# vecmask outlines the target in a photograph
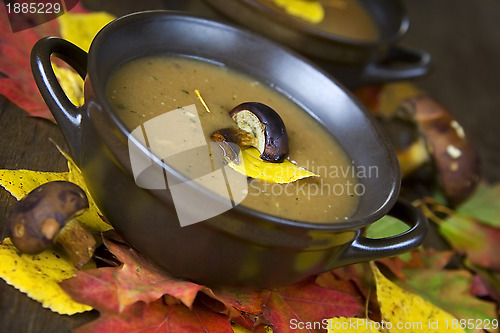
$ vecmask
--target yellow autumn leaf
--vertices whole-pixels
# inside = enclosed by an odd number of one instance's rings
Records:
[[[380,272],[373,262],[371,265],[375,278],[377,291],[377,297],[383,318],[394,327],[399,324],[405,327],[394,329],[389,329],[390,332],[407,333],[412,333],[416,331],[424,331],[430,333],[450,332],[465,333],[463,329],[457,328],[453,328],[452,323],[457,321],[455,317],[417,295],[404,290],[388,279]]]
[[[380,332],[397,333],[413,333],[418,332],[435,333],[446,332],[465,333],[465,331],[453,324],[458,322],[455,317],[417,295],[404,290],[388,279],[380,272],[374,263],[371,263],[372,271],[375,277],[378,302],[381,310],[382,318],[382,322],[376,322],[369,319],[361,318],[335,318],[329,319],[328,333],[341,333],[346,332],[357,333],[376,333]]]
[[[67,13],[58,17],[60,28],[62,38],[69,41],[88,52],[92,41],[99,30],[116,17],[104,12],[97,12],[86,14],[77,14]],[[54,64],[53,65],[54,72],[62,88],[69,99],[74,105],[79,106],[83,105],[84,101],[83,86],[83,79],[74,71],[66,67],[60,67]]]
[[[89,209],[79,216],[78,220],[90,230],[94,232],[100,232],[109,230],[113,227],[103,221],[101,212],[90,195],[82,174],[80,170],[74,163],[69,156],[61,151],[61,152],[68,160],[68,166],[69,172],[43,172],[28,170],[7,170],[9,169],[0,170],[0,186],[4,187],[10,193],[19,200],[36,188],[45,183],[52,181],[62,180],[72,182],[81,187],[85,192],[89,200]]]
[[[76,269],[70,260],[63,254],[59,254],[49,249],[37,255],[22,254],[14,247],[8,237],[0,245],[0,277],[15,288],[25,293],[31,298],[39,302],[45,307],[61,314],[72,314],[91,310],[91,307],[73,301],[59,286],[60,281],[72,277]],[[15,197],[19,200],[39,186],[48,182],[62,180],[73,182],[81,187],[87,194],[89,201],[89,209],[77,219],[90,230],[96,232],[108,230],[112,227],[103,221],[99,210],[89,193],[81,172],[68,155],[63,153],[68,160],[68,172],[42,172],[27,170],[0,170],[0,184]]]
[[[82,13],[74,14],[70,12],[58,17],[58,21],[60,26],[61,37],[76,45],[85,51],[88,52],[92,41],[96,35],[101,29],[115,18],[114,16],[105,12]]]
[[[303,168],[299,167],[288,160],[285,159],[282,163],[272,163],[263,161],[260,157],[260,152],[255,148],[252,147],[241,151],[240,157],[244,160],[238,164],[232,162],[228,163],[231,168],[240,173],[252,178],[274,183],[289,183],[304,178],[317,176],[317,175]]]
[[[311,0],[273,0],[274,4],[283,8],[284,8],[287,14],[297,17],[306,21],[313,24],[317,24],[323,20],[325,15],[323,7],[319,1]]]
[[[45,183],[52,181],[66,180],[69,176],[69,172],[52,173],[54,172],[43,172],[28,170],[16,170],[2,169],[0,172],[0,185],[13,195],[17,199],[19,200],[36,188]]]
[[[68,171],[66,180],[70,182],[74,183],[82,188],[87,195],[89,203],[89,209],[79,216],[78,220],[90,230],[96,232],[101,232],[106,231],[113,228],[108,224],[103,221],[103,215],[94,200],[90,194],[82,173],[80,169],[74,162],[70,156],[58,147],[59,150],[63,156],[67,159],[68,163]]]
[[[62,88],[66,95],[73,104],[77,106],[80,106],[84,104],[83,81],[81,77],[77,73],[70,69],[65,67],[60,67],[52,63],[53,70]]]
[[[59,287],[59,282],[72,277],[76,269],[68,259],[51,250],[46,250],[37,255],[30,255],[20,253],[11,242],[9,238],[5,238],[0,245],[0,275],[7,283],[41,303],[43,307],[48,308],[61,314],[71,315],[73,314],[92,310],[92,307],[74,301]]]

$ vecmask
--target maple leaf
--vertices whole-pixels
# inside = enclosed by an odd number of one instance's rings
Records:
[[[340,290],[349,294],[357,298],[362,298],[365,309],[365,314],[376,320],[381,320],[380,310],[374,290],[375,283],[371,269],[368,263],[359,263],[335,269],[331,271],[320,274],[316,279],[317,284],[323,287],[335,290]]]
[[[154,266],[150,261],[139,254],[126,244],[114,242],[104,237],[104,244],[117,258],[123,264],[119,267],[108,267],[76,272],[75,277],[62,281],[61,286],[72,298],[82,303],[91,305],[99,311],[120,313],[127,307],[139,301],[147,303],[160,299],[163,295],[168,294],[180,300],[186,307],[191,307],[198,292],[205,287],[188,281],[176,279]]]
[[[49,119],[53,119],[44,101],[39,92],[32,75],[30,67],[30,55],[32,47],[40,38],[50,35],[59,35],[59,30],[57,21],[53,20],[31,29],[24,30],[16,33],[12,33],[7,16],[3,11],[0,11],[0,55],[0,73],[3,75],[0,78],[0,93],[22,109],[28,112],[30,115]]]
[[[150,303],[138,302],[126,307],[122,313],[112,312],[101,313],[99,318],[74,330],[75,333],[91,333],[98,332],[102,333],[119,332],[133,332],[137,333],[156,332],[170,332],[174,333],[181,332],[208,332],[233,333],[232,326],[226,317],[197,304],[191,309],[182,304],[167,305],[160,299]]]
[[[323,331],[320,329],[307,329],[305,330],[295,329],[293,323],[321,323],[325,318],[329,318],[333,316],[353,316],[360,315],[363,311],[363,307],[360,302],[360,298],[356,298],[344,292],[325,288],[314,283],[314,279],[306,279],[306,281],[290,286],[269,291],[263,296],[265,309],[263,315],[271,324],[274,332],[314,332]]]
[[[59,36],[72,42],[88,51],[90,42],[99,30],[115,17],[105,13],[97,13],[87,14],[81,5],[76,5],[71,11],[80,14],[67,13],[53,20],[29,29],[12,33],[7,17],[3,11],[0,15],[0,65],[0,94],[4,96],[32,116],[54,120],[39,91],[32,75],[30,64],[30,53],[35,43],[44,36]],[[55,74],[66,94],[75,105],[81,105],[83,101],[83,80],[62,61],[57,61],[57,65],[53,64]],[[63,27],[60,32],[60,23]]]

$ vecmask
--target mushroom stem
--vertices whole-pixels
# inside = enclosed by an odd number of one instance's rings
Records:
[[[76,219],[72,219],[62,228],[53,241],[62,247],[76,268],[80,269],[82,267],[90,261],[96,249],[96,240],[90,231],[86,228]]]

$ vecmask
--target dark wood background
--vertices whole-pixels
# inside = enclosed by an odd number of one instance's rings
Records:
[[[411,19],[410,30],[400,44],[429,51],[434,61],[434,71],[426,77],[414,82],[448,108],[462,125],[481,157],[483,178],[492,183],[500,180],[498,169],[500,162],[500,3],[496,0],[403,0]],[[64,146],[64,139],[57,126],[45,120],[31,118],[0,96],[0,169],[14,169],[21,168],[44,171],[64,171],[65,162],[50,139]],[[64,332],[98,316],[95,312],[72,316],[62,316],[51,312],[0,280],[0,332]],[[167,8],[166,1],[158,0],[87,0],[83,3],[90,9],[108,11],[116,15],[120,15],[137,10]],[[5,220],[15,200],[6,192],[0,189],[0,238],[5,236]]]

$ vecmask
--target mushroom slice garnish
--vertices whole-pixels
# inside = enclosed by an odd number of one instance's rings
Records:
[[[260,156],[264,161],[277,163],[281,162],[288,156],[289,150],[289,145],[288,136],[284,122],[275,110],[264,104],[256,102],[248,102],[237,105],[229,114],[237,124],[239,128],[252,134],[256,140],[254,147],[258,149],[261,154]]]

